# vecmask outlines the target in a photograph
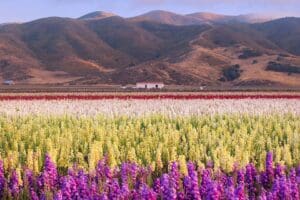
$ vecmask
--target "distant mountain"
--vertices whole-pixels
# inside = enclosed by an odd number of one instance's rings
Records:
[[[78,19],[52,17],[21,24],[9,24],[0,26],[0,81],[10,79],[14,80],[18,84],[130,84],[140,81],[162,81],[167,84],[229,86],[239,85],[244,86],[258,86],[264,85],[283,86],[293,86],[300,87],[300,76],[298,68],[300,68],[300,29],[299,18],[286,18],[263,23],[254,24],[233,20],[232,16],[228,16],[205,13],[199,13],[185,16],[163,11],[155,11],[142,17],[125,19],[121,17],[105,15],[101,12],[87,15]]]
[[[191,17],[192,17],[203,22],[204,23],[232,23],[236,22],[245,23],[254,23],[265,22],[270,20],[273,18],[267,17],[266,17],[254,14],[238,15],[237,16],[223,15],[212,13],[202,12],[198,12],[200,13],[195,13],[186,15],[186,16]]]
[[[195,18],[174,13],[166,11],[156,10],[157,11],[153,11],[131,18],[130,17],[130,21],[136,22],[147,21],[151,21],[165,24],[178,25],[189,25],[202,24],[202,21],[199,20]]]
[[[116,16],[115,14],[107,12],[101,11],[95,11],[97,12],[93,12],[80,17],[80,18],[77,19],[88,20],[93,20],[102,19],[114,16]]]

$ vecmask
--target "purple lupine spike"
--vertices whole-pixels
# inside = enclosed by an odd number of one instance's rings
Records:
[[[78,198],[77,187],[76,188],[76,183],[75,179],[71,176],[67,175],[68,176],[63,177],[61,181],[61,190],[63,198],[64,199],[74,199]]]
[[[155,199],[157,198],[155,192],[151,189],[145,184],[143,183],[141,186],[140,191],[140,195],[141,199],[153,200],[157,200]]]
[[[273,186],[272,187],[272,195],[274,196],[278,196],[280,188],[280,186],[279,179],[275,179],[274,182]]]
[[[295,168],[293,168],[290,170],[290,174],[289,178],[291,183],[291,198],[294,199],[299,199],[299,190],[297,182],[297,177]]]
[[[118,181],[116,179],[112,179],[109,183],[108,188],[109,186],[109,190],[108,197],[110,199],[120,199],[121,195],[122,196],[120,187]]]
[[[83,170],[80,170],[78,173],[77,177],[76,178],[76,183],[79,197],[81,198],[85,198],[89,197],[90,194],[88,190],[88,178],[86,174],[85,174]]]
[[[11,197],[17,198],[20,192],[18,176],[17,172],[14,170],[11,174],[11,176],[9,182],[9,188],[10,194],[13,196]]]
[[[179,190],[176,190],[176,185],[172,180],[172,178],[170,178],[170,181],[169,194],[170,199],[172,200],[175,199],[173,200],[177,199],[177,191]]]
[[[128,179],[128,177],[129,169],[128,169],[129,167],[127,163],[123,163],[122,162],[120,171],[121,173],[121,179],[122,183],[127,183]]]
[[[237,185],[238,185],[235,191],[235,198],[239,200],[243,200],[246,199],[245,194],[244,188],[245,186],[245,182],[244,184],[245,178],[244,172],[243,170],[239,170],[237,176]]]
[[[33,188],[35,184],[35,181],[32,170],[26,169],[25,172],[25,178],[28,184],[29,189],[30,188]]]
[[[153,187],[154,190],[159,196],[161,192],[161,187],[160,180],[158,177],[154,182]]]
[[[89,190],[90,193],[90,197],[91,195],[92,199],[96,199],[99,195],[98,190],[98,186],[95,180],[93,180],[90,187],[90,192]]]
[[[273,181],[274,177],[273,161],[273,156],[272,152],[268,152],[266,158],[266,172],[267,184],[271,185]]]
[[[44,168],[42,173],[40,177],[39,178],[38,184],[41,188],[45,188],[46,190],[50,189],[51,190],[55,188],[58,182],[58,175],[57,170],[55,165],[51,160],[50,156],[47,154],[46,153],[44,164]]]
[[[211,182],[208,188],[207,197],[204,199],[211,200],[216,200],[220,199],[221,194],[219,193],[218,186],[214,181],[211,181]]]
[[[245,183],[245,185],[247,189],[248,193],[248,198],[251,200],[257,199],[256,198],[257,193],[256,186],[256,179],[257,173],[255,167],[252,163],[251,163],[246,166]]]
[[[220,194],[224,195],[225,191],[225,187],[227,183],[227,175],[221,171],[219,169],[216,177],[216,180],[217,188]]]
[[[245,180],[245,175],[244,170],[238,170],[237,175],[237,184],[244,184]]]
[[[285,177],[283,176],[284,177],[280,177],[279,180],[279,189],[277,194],[278,194],[279,199],[291,199],[290,196],[290,189],[289,184]]]
[[[169,199],[169,189],[170,185],[169,180],[169,175],[167,174],[163,174],[161,180],[162,194],[162,198],[165,199]]]
[[[127,199],[129,198],[130,190],[129,192],[128,180],[129,168],[129,164],[125,163],[122,163],[120,172],[121,174],[121,185],[122,183],[121,187],[121,191],[123,198]]]
[[[134,182],[135,182],[137,177],[138,173],[139,170],[137,165],[134,163],[132,165],[131,163],[130,169],[131,177],[131,181]]]
[[[207,194],[208,189],[208,185],[209,185],[211,181],[210,170],[208,169],[204,169],[206,170],[202,170],[201,179],[202,179],[200,187],[200,193],[202,198],[205,198]]]
[[[2,198],[4,191],[6,180],[4,175],[4,171],[3,162],[4,161],[0,160],[0,198]]]
[[[234,182],[232,177],[228,177],[226,182],[225,189],[226,187],[225,192],[225,199],[231,200],[235,200],[235,195]]]
[[[244,188],[244,184],[239,184],[235,190],[235,199],[240,200],[246,200],[246,198]]]
[[[191,188],[191,180],[189,176],[185,176],[183,182],[183,186],[186,198],[188,199],[192,199]]]
[[[279,164],[277,164],[275,168],[274,177],[276,178],[280,178],[284,176],[284,166],[283,166]]]
[[[200,194],[198,182],[198,176],[196,170],[195,172],[195,167],[193,163],[191,162],[189,162],[188,165],[188,173],[191,180],[191,193],[193,197],[193,199],[201,199]]]
[[[105,177],[105,171],[104,173],[105,169],[104,171],[106,164],[104,159],[100,160],[99,159],[96,169],[96,173],[99,179],[100,178]]]
[[[106,166],[104,170],[105,175],[108,180],[111,180],[113,176],[113,173],[111,169],[107,166]]]
[[[171,165],[170,176],[171,180],[174,185],[174,187],[177,191],[179,190],[179,186],[180,176],[179,167],[177,163],[178,162],[173,162]]]
[[[63,199],[72,199],[72,191],[70,183],[67,177],[62,177],[61,186],[61,194]]]

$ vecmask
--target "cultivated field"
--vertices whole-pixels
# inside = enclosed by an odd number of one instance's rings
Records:
[[[299,199],[300,173],[300,93],[243,93],[214,93],[127,93],[119,94],[110,93],[102,94],[98,93],[76,94],[72,93],[0,94],[0,196],[5,199],[175,199]]]

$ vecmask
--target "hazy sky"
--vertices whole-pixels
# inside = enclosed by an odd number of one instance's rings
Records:
[[[166,10],[184,14],[203,11],[234,15],[241,14],[255,13],[266,14],[274,14],[278,16],[300,16],[300,0],[0,0],[0,23],[7,22],[21,22],[33,20],[39,18],[52,16],[71,17],[77,17],[95,11],[107,11],[115,13],[125,17],[133,16],[152,10]]]

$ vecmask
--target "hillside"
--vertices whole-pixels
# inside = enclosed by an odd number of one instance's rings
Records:
[[[206,13],[183,16],[164,11],[153,11],[142,16],[127,19],[103,12],[91,13],[78,19],[52,17],[21,24],[9,24],[0,26],[0,80],[12,79],[18,84],[133,84],[138,81],[162,81],[168,84],[226,86],[235,85],[245,86],[249,85],[258,87],[263,85],[284,86],[300,86],[300,57],[299,18],[288,18],[253,24],[241,22],[245,18],[241,17],[240,21],[228,20],[233,16],[228,16]],[[197,22],[188,21],[197,18]]]
[[[200,20],[193,17],[187,16],[182,15],[170,12],[158,10],[154,11],[153,11],[134,17],[129,19],[130,21],[137,22],[149,21],[156,22],[164,24],[177,25],[181,26],[182,25],[195,25],[204,23]]]
[[[295,18],[289,17],[291,18],[284,18],[259,24],[255,24],[254,27],[258,30],[264,33],[264,34],[268,39],[276,44],[281,48],[293,54],[300,55],[300,18]]]

